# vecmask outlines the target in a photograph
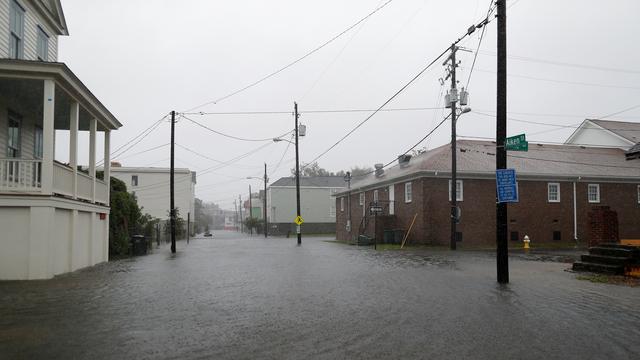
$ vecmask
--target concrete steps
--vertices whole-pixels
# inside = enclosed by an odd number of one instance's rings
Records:
[[[630,268],[637,268],[640,264],[640,247],[629,245],[625,245],[608,243],[589,248],[589,255],[581,255],[581,261],[573,263],[573,271],[583,271],[615,275],[623,275],[628,272]]]

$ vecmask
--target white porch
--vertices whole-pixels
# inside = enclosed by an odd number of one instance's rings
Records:
[[[0,232],[0,245],[5,250],[0,253],[0,279],[44,279],[108,260],[110,149],[110,131],[122,126],[117,120],[64,64],[0,59],[0,223],[6,231]],[[56,161],[56,132],[68,135],[68,153],[64,154],[67,161]],[[104,137],[104,152],[99,161],[104,163],[104,173],[96,173],[98,136]],[[88,146],[79,147],[79,136],[88,136]],[[79,153],[87,159],[79,164]]]

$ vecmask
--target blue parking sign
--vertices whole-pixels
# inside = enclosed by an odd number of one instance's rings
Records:
[[[515,169],[497,169],[496,174],[497,197],[499,203],[512,202],[519,202],[518,191]]]

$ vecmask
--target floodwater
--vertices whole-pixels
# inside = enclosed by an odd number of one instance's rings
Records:
[[[327,241],[321,238],[304,238],[302,246],[296,246],[296,239],[246,237],[230,232],[216,232],[213,238],[193,239],[190,244],[178,242],[178,253],[173,257],[166,245],[147,256],[108,263],[46,281],[0,282],[0,359],[13,359],[317,359],[640,359],[640,288],[578,281],[565,263],[536,261],[513,257],[510,262],[511,284],[499,287],[495,280],[495,257],[486,253],[435,251],[414,252],[376,251]]]

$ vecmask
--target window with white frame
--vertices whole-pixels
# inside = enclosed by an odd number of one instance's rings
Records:
[[[21,118],[17,115],[11,112],[9,113],[8,122],[7,155],[10,158],[19,158],[21,155]]]
[[[335,205],[331,205],[329,211],[329,216],[331,217],[335,217],[336,215],[336,209]]]
[[[138,175],[132,175],[131,180],[131,185],[134,186],[138,186]]]
[[[359,194],[359,204],[360,206],[364,206],[365,198],[365,193],[363,192]]]
[[[24,18],[25,10],[14,0],[10,0],[10,16],[9,20],[10,24],[9,54],[9,58],[19,59],[23,59],[24,37]]]
[[[379,194],[378,190],[374,190],[373,195],[373,200],[376,204],[378,202],[379,198]]]
[[[637,200],[640,205],[640,185],[638,185],[637,188]]]
[[[456,201],[463,201],[463,180],[456,180]],[[449,180],[448,185],[448,196],[450,202],[451,200],[451,180]]]
[[[344,212],[344,197],[341,197],[340,200],[340,211],[343,212]]]
[[[548,202],[560,202],[560,184],[558,183],[548,183]]]
[[[410,182],[406,183],[405,184],[405,203],[409,203],[412,202],[412,183]]]
[[[39,26],[38,27],[37,50],[37,54],[38,60],[43,61],[48,61],[48,51],[49,37],[43,29]]]
[[[599,184],[588,184],[588,202],[591,203],[599,203],[600,201],[600,188]]]

